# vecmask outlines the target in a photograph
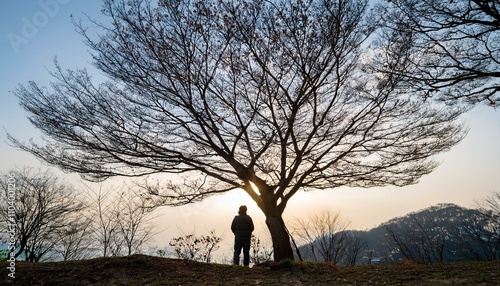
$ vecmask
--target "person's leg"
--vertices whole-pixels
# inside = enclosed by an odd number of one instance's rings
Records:
[[[243,248],[243,253],[244,257],[243,262],[244,266],[249,266],[250,258],[249,251],[250,253],[250,246],[251,242],[250,239],[244,241],[242,246]]]
[[[239,240],[235,239],[234,245],[234,249],[233,264],[235,265],[239,265],[240,254],[243,247],[241,240]]]

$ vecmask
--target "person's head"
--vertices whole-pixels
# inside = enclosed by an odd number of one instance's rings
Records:
[[[247,207],[244,205],[240,206],[239,209],[238,214],[241,215],[245,215],[247,211]]]

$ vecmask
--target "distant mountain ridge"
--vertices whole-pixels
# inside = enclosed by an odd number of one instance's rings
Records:
[[[391,219],[367,231],[358,231],[348,230],[335,234],[336,239],[330,239],[330,236],[319,238],[312,244],[303,245],[299,248],[304,260],[329,261],[324,259],[319,250],[328,238],[331,242],[339,241],[339,237],[362,237],[362,247],[356,254],[355,264],[351,253],[346,252],[342,258],[337,257],[335,263],[343,265],[362,264],[390,264],[397,263],[406,259],[421,263],[448,262],[478,260],[500,260],[500,246],[498,229],[492,227],[491,222],[483,213],[475,209],[469,209],[453,204],[438,204],[425,209],[409,213],[403,216]],[[356,249],[347,242],[343,242],[343,245],[334,245],[328,246],[337,251],[344,248]]]

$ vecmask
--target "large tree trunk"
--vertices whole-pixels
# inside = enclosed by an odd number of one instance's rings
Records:
[[[281,261],[285,259],[289,259],[293,260],[293,251],[291,246],[290,239],[288,232],[286,231],[285,224],[279,212],[277,207],[273,207],[274,211],[266,210],[264,213],[266,217],[266,224],[270,232],[272,240],[274,253],[274,261]]]
[[[264,181],[259,179],[252,175],[254,180],[253,183],[258,187],[260,194],[258,195],[255,193],[253,188],[249,183],[245,184],[244,188],[247,192],[254,200],[263,212],[266,218],[266,223],[271,235],[273,246],[274,261],[281,261],[285,259],[289,259],[293,260],[294,258],[289,234],[285,226],[282,216],[283,211],[287,203],[282,201],[280,205],[277,204],[277,196],[274,191],[275,187],[267,185]]]
[[[271,234],[273,244],[274,254],[274,261],[281,261],[285,259],[289,259],[293,260],[293,251],[290,243],[290,239],[288,234],[286,231],[283,219],[280,217],[270,216],[266,216],[266,223],[268,227]]]

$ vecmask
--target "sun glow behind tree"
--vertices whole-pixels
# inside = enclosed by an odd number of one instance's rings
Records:
[[[95,39],[87,33],[83,25],[78,26],[93,52],[95,66],[110,77],[111,81],[96,86],[84,70],[66,71],[56,65],[55,82],[49,90],[32,83],[20,87],[16,93],[34,125],[47,136],[45,145],[25,144],[9,137],[14,144],[67,171],[78,172],[91,179],[99,180],[118,175],[134,177],[155,174],[171,174],[177,177],[167,182],[149,182],[145,187],[165,205],[180,205],[202,200],[210,196],[241,188],[253,199],[264,213],[273,241],[276,260],[293,257],[282,214],[291,198],[300,190],[328,189],[342,186],[365,187],[412,184],[437,166],[431,157],[448,149],[463,138],[462,126],[454,123],[463,110],[426,103],[406,92],[400,78],[391,73],[376,73],[378,62],[366,60],[363,48],[377,26],[377,18],[367,12],[367,1],[162,1],[156,6],[147,1],[105,1],[105,14],[111,18],[111,25],[101,25],[102,33]],[[402,69],[405,65],[403,47],[394,46],[385,50],[386,63]]]

